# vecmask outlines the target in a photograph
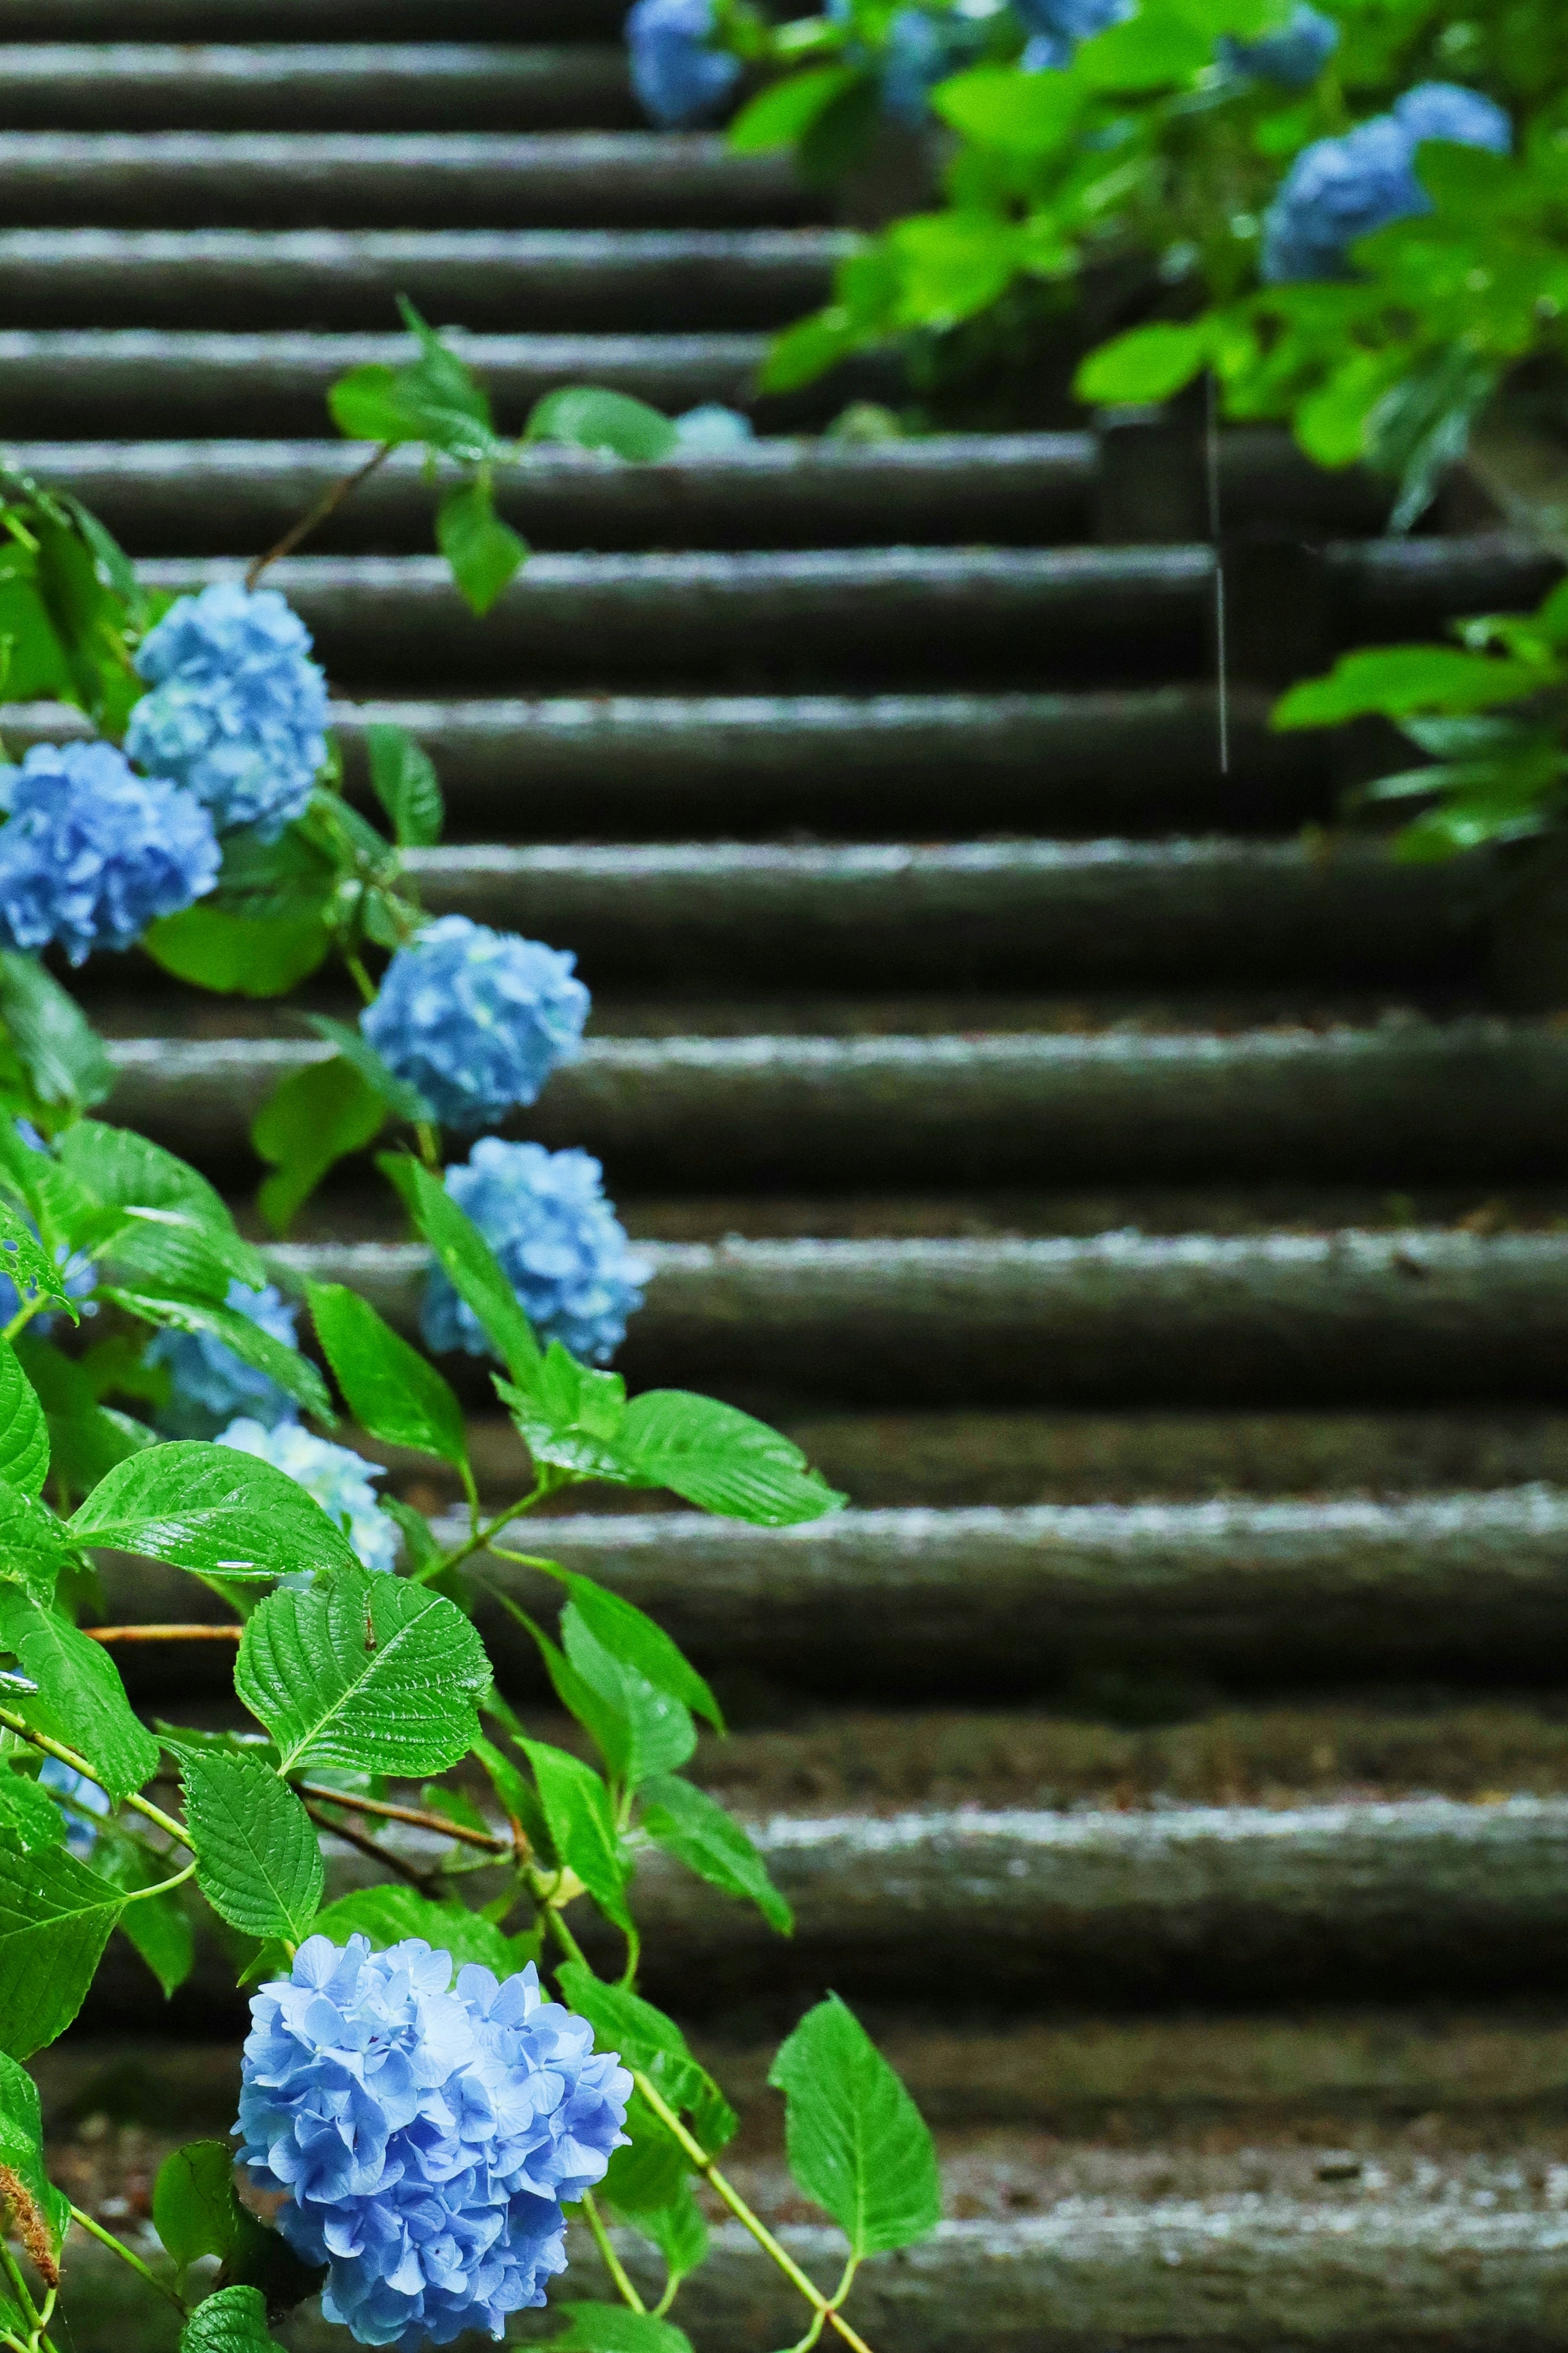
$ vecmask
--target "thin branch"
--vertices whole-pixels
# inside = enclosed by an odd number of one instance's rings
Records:
[[[7,1708],[0,1707],[0,1724],[28,1740],[33,1745],[64,1763],[96,1786],[104,1788],[103,1781],[83,1757],[31,1727],[25,1719]],[[144,1816],[189,1852],[195,1852],[194,1843],[183,1825],[150,1801],[134,1793],[121,1801]]]
[[[113,2233],[105,2228],[85,2211],[72,2204],[69,2210],[73,2220],[91,2236],[114,2253],[159,2294],[174,2304],[183,2316],[188,2311],[184,2300],[171,2285],[161,2280],[141,2258]]]
[[[132,1643],[162,1641],[210,1641],[237,1642],[241,1640],[245,1630],[240,1624],[207,1624],[193,1622],[123,1625],[81,1629],[88,1638],[101,1644]]]
[[[319,497],[310,509],[268,551],[256,560],[246,575],[245,587],[252,592],[267,569],[293,552],[343,504],[385,461],[395,445],[386,442],[377,448],[371,459],[351,474],[341,479]]]
[[[459,1824],[442,1815],[335,1790],[325,1786],[300,1781],[297,1786],[302,1797],[430,1831],[500,1855],[512,1852],[512,1841]]]
[[[333,1820],[325,1816],[317,1806],[307,1803],[305,1811],[317,1827],[342,1840],[370,1858],[380,1863],[423,1893],[428,1876],[391,1851],[382,1847],[349,1824]]]

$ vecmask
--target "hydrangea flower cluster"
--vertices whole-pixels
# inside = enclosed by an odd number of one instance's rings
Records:
[[[565,2268],[563,2205],[600,2181],[622,2132],[632,2081],[614,2054],[595,2053],[589,2025],[541,1996],[534,1966],[504,1981],[472,1963],[453,1975],[451,1957],[413,1938],[377,1954],[362,1935],[342,1948],[318,1935],[301,1945],[289,1978],[269,1982],[255,1996],[243,2060],[238,2154],[258,2189],[286,2192],[278,2227],[300,2258],[328,2267],[322,2311],[363,2343],[413,2349],[480,2328],[500,2338],[508,2315],[545,2302],[544,2281]]]
[[[1030,35],[1019,63],[1027,71],[1064,69],[1070,64],[1077,45],[1128,19],[1135,11],[1136,0],[1015,0],[1016,12]]]
[[[164,1329],[156,1335],[144,1352],[146,1362],[165,1365],[171,1377],[171,1395],[160,1417],[161,1426],[176,1438],[208,1439],[240,1412],[269,1429],[297,1414],[295,1401],[266,1374],[246,1363],[223,1342],[211,1335]],[[272,1284],[257,1291],[236,1281],[230,1282],[225,1304],[291,1348],[297,1348],[296,1311]]]
[[[1266,282],[1276,284],[1342,278],[1350,274],[1349,249],[1358,239],[1394,221],[1431,211],[1433,202],[1415,173],[1416,152],[1423,140],[1444,140],[1506,154],[1511,144],[1511,124],[1503,111],[1480,93],[1455,85],[1429,82],[1406,92],[1389,113],[1373,118],[1341,136],[1316,141],[1298,155],[1265,216],[1261,269]]]
[[[362,1033],[395,1074],[419,1088],[442,1124],[470,1132],[517,1106],[533,1103],[553,1069],[576,1055],[591,1000],[586,987],[574,977],[575,956],[454,914],[429,924],[392,957],[374,1001],[361,1016]]]
[[[1281,30],[1248,42],[1225,35],[1218,44],[1219,61],[1232,71],[1294,91],[1308,89],[1340,46],[1341,31],[1336,22],[1302,0]]]
[[[39,1785],[58,1798],[70,1801],[58,1808],[65,1823],[65,1843],[69,1854],[84,1862],[91,1856],[99,1834],[91,1822],[82,1819],[82,1811],[103,1819],[112,1810],[112,1802],[106,1789],[56,1757],[46,1757],[38,1773]]]
[[[310,658],[310,634],[278,592],[224,582],[178,600],[147,636],[134,658],[136,670],[153,687],[132,710],[125,741],[126,753],[144,770],[174,778],[205,802],[220,834],[244,825],[268,841],[304,812],[326,754],[327,695],[322,671]]]
[[[159,917],[177,913],[211,891],[218,878],[220,856],[210,815],[197,798],[163,776],[137,776],[119,750],[104,743],[33,745],[19,766],[0,769],[0,803],[8,814],[0,833],[0,944],[27,953],[58,944],[76,966],[95,948],[127,949]]]
[[[962,9],[935,17],[912,6],[900,9],[888,25],[881,70],[880,99],[883,113],[908,128],[919,130],[930,120],[929,94],[938,83],[979,59],[985,47],[984,23],[965,16]]]
[[[627,1318],[640,1303],[650,1267],[632,1252],[627,1236],[603,1194],[601,1164],[579,1148],[552,1153],[534,1143],[510,1144],[490,1136],[475,1145],[468,1162],[447,1169],[446,1187],[489,1242],[536,1331],[545,1342],[555,1338],[580,1359],[606,1363],[624,1339]],[[424,1335],[432,1351],[489,1355],[493,1347],[476,1316],[438,1268],[432,1272],[421,1318]]]
[[[714,26],[713,0],[635,0],[626,24],[632,82],[639,100],[653,120],[670,128],[697,123],[714,116],[733,92],[742,71],[738,58],[709,45]]]
[[[258,1419],[240,1417],[218,1433],[216,1442],[268,1461],[300,1483],[343,1530],[363,1567],[374,1572],[392,1571],[399,1549],[399,1532],[395,1522],[380,1507],[371,1482],[384,1475],[381,1469],[353,1451],[314,1436],[296,1421],[285,1420],[269,1429]]]

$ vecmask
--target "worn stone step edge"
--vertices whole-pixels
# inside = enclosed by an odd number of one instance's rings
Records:
[[[561,41],[617,38],[623,26],[626,0],[7,0],[4,28],[6,38],[19,42],[173,41],[197,45],[221,41],[459,40]]]
[[[624,48],[617,44],[519,47],[448,41],[244,46],[225,40],[200,45],[126,41],[74,45],[56,39],[36,45],[0,43],[0,123],[7,130],[394,130],[400,131],[632,128],[643,120],[629,86]]]
[[[799,1412],[799,1400],[927,1404],[1198,1404],[1431,1403],[1560,1396],[1568,1375],[1568,1237],[1414,1229],[1215,1238],[1110,1233],[1089,1240],[747,1242],[638,1245],[652,1274],[618,1363],[634,1388],[666,1382],[721,1390],[756,1410]],[[340,1281],[361,1290],[402,1330],[416,1329],[428,1261],[421,1246],[362,1242],[274,1245],[269,1256],[286,1281]]]
[[[802,184],[786,154],[737,155],[718,134],[641,131],[163,132],[0,131],[0,219],[8,228],[170,229],[204,237],[226,229],[462,229],[773,226],[821,217],[822,201]]]
[[[510,1526],[500,1540],[599,1578],[656,1617],[706,1672],[750,1674],[839,1697],[1040,1696],[1100,1674],[1212,1678],[1227,1690],[1364,1683],[1370,1678],[1536,1679],[1568,1634],[1568,1491],[1542,1485],[1398,1499],[849,1511],[789,1530],[760,1530],[685,1511],[564,1514]],[[105,1566],[105,1611],[112,1622],[162,1623],[190,1606],[182,1575],[139,1561]],[[535,1675],[533,1653],[503,1610],[486,1599],[479,1614],[488,1647],[508,1685]],[[545,1579],[500,1557],[484,1559],[483,1590],[510,1594],[536,1616],[551,1600]],[[458,1544],[468,1524],[451,1516],[436,1527],[443,1545]]]
[[[487,839],[522,805],[531,840],[582,839],[603,828],[619,840],[689,834],[695,825],[734,838],[799,824],[840,836],[919,824],[926,842],[994,821],[1102,837],[1107,824],[1138,832],[1214,823],[1232,834],[1282,832],[1333,812],[1323,740],[1315,734],[1277,734],[1267,726],[1272,698],[1239,688],[1229,697],[1229,775],[1218,770],[1217,696],[1212,687],[1179,686],[1117,693],[822,696],[637,696],[334,703],[330,723],[345,748],[351,788],[370,807],[363,745],[368,725],[390,723],[413,732],[436,761],[456,836],[479,828]],[[16,757],[34,743],[90,736],[86,718],[62,704],[0,705],[0,736]],[[955,807],[951,781],[959,759],[966,780],[962,807]]]
[[[1246,2195],[1214,2202],[1171,2200],[1121,2209],[1070,2200],[1051,2215],[1002,2222],[948,2221],[916,2248],[869,2259],[858,2275],[850,2316],[873,2345],[911,2353],[1045,2353],[1077,2346],[1256,2343],[1260,2311],[1281,2341],[1364,2348],[1426,2343],[1556,2347],[1564,2341],[1561,2292],[1568,2220],[1559,2211],[1496,2212],[1467,2200],[1322,2203]],[[717,2225],[709,2263],[683,2289],[673,2316],[708,2353],[731,2353],[799,2335],[801,2302],[738,2223]],[[163,2316],[121,2264],[75,2232],[69,2248],[62,2314],[79,2342],[112,2342],[121,2353],[165,2353]],[[786,2223],[778,2233],[796,2261],[830,2293],[842,2265],[842,2240],[829,2229]],[[574,2227],[566,2293],[612,2295],[585,2236]],[[289,2325],[297,2353],[338,2353],[342,2333],[308,2309]],[[623,2260],[652,2299],[663,2284],[645,2242],[623,2232],[615,2240]],[[546,2311],[512,2324],[517,2342],[545,2342],[556,2316]]]

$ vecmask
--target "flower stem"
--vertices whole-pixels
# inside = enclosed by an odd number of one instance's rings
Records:
[[[30,1726],[24,1718],[0,1705],[0,1723],[45,1752],[62,1762],[100,1788],[106,1785],[83,1757]],[[194,1852],[193,1842],[182,1824],[150,1801],[133,1793],[121,1801],[145,1817],[190,1852]]]
[[[174,2287],[160,2279],[142,2259],[89,2213],[72,2203],[69,2211],[74,2221],[92,2237],[113,2252],[162,2296],[173,2303],[183,2315],[187,2311],[185,2301]]]
[[[252,592],[269,565],[289,554],[321,526],[390,456],[394,444],[384,442],[358,470],[336,481],[270,549],[253,563],[246,576],[245,587]]]
[[[637,2314],[646,2314],[647,2307],[635,2284],[631,2280],[612,2243],[592,2192],[587,2190],[583,2194],[582,2204],[594,2240],[616,2288],[625,2303]]]

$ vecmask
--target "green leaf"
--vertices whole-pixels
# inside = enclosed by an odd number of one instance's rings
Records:
[[[72,1124],[60,1135],[55,1147],[58,1163],[100,1203],[121,1208],[155,1209],[181,1213],[205,1229],[237,1239],[232,1216],[216,1189],[184,1160],[133,1130],[86,1118]]]
[[[155,2231],[172,2262],[182,2273],[203,2255],[226,2259],[248,2218],[238,2203],[234,2186],[235,2157],[231,2143],[200,2139],[174,2151],[162,2164],[153,2189],[152,2217]]]
[[[80,1754],[112,1797],[121,1799],[139,1789],[157,1771],[160,1746],[133,1715],[120,1676],[107,1651],[50,1609],[40,1607],[16,1586],[0,1586],[0,1648],[10,1651],[38,1690],[26,1698],[24,1711],[29,1725]]]
[[[0,1842],[24,1854],[61,1844],[65,1834],[65,1822],[59,1809],[38,1783],[14,1763],[0,1762]]]
[[[509,1823],[521,1830],[544,1867],[552,1871],[559,1867],[538,1793],[513,1763],[486,1736],[474,1742],[473,1754],[483,1767]],[[498,1693],[492,1691],[485,1704],[485,1712],[504,1720],[514,1737],[521,1728]]]
[[[500,1979],[518,1973],[532,1952],[519,1948],[532,1945],[532,1936],[510,1938],[481,1914],[457,1904],[435,1904],[409,1886],[388,1883],[353,1892],[329,1905],[312,1923],[309,1933],[325,1935],[340,1946],[353,1934],[363,1934],[378,1950],[412,1937],[423,1938],[434,1949],[450,1954],[456,1970],[470,1963],[488,1968]]]
[[[567,2300],[555,2307],[568,2316],[568,2328],[545,2341],[562,2353],[693,2353],[689,2338],[674,2323],[647,2312],[636,2313],[626,2306]]]
[[[393,828],[395,841],[403,847],[429,847],[440,841],[445,820],[445,807],[437,772],[427,754],[404,728],[387,723],[370,723],[364,731],[372,786]]]
[[[584,1964],[572,1960],[558,1967],[556,1978],[568,2005],[594,2027],[596,2048],[618,2050],[625,2064],[649,2075],[670,2104],[691,2114],[695,2135],[710,2155],[725,2146],[738,2129],[738,2118],[711,2076],[695,2061],[679,2027],[664,2012],[623,1987],[600,1980]]]
[[[689,2165],[679,2141],[640,2091],[634,2088],[628,2100],[624,2127],[628,2142],[614,2150],[602,2186],[603,2195],[617,2209],[631,2214],[655,2213],[670,2208],[689,2179]]]
[[[1461,713],[1519,700],[1540,689],[1543,672],[1533,665],[1436,646],[1409,645],[1356,651],[1341,657],[1328,677],[1307,681],[1292,688],[1275,707],[1270,724],[1279,730],[1339,723],[1360,715],[1381,713],[1396,718],[1427,708]]]
[[[448,1385],[428,1362],[392,1330],[364,1299],[346,1286],[308,1282],[308,1297],[318,1336],[351,1412],[368,1433],[388,1444],[417,1449],[462,1468],[468,1461],[462,1409]]]
[[[40,1494],[47,1474],[50,1457],[48,1435],[42,1405],[11,1344],[0,1340],[0,1475],[10,1487],[34,1499]]]
[[[546,1744],[524,1739],[520,1744],[533,1772],[555,1852],[563,1866],[574,1873],[606,1915],[629,1935],[632,1926],[626,1895],[626,1873],[616,1831],[608,1790],[600,1777],[574,1756]]]
[[[0,1271],[12,1282],[21,1301],[30,1304],[39,1299],[68,1313],[73,1321],[79,1321],[79,1310],[66,1290],[60,1268],[40,1243],[29,1222],[5,1201],[0,1199]]]
[[[704,1791],[688,1781],[672,1775],[649,1780],[643,1788],[642,1827],[656,1843],[685,1863],[703,1880],[731,1894],[754,1902],[771,1926],[786,1936],[794,1929],[793,1909],[773,1883],[761,1855],[742,1826]]]
[[[244,1362],[265,1374],[308,1411],[329,1423],[334,1419],[329,1391],[311,1360],[236,1311],[208,1302],[141,1285],[104,1285],[102,1294],[109,1302],[156,1326],[216,1337]]]
[[[677,2284],[699,2269],[707,2258],[710,2242],[707,2223],[693,2194],[689,2179],[684,2177],[675,2196],[663,2206],[625,2210],[634,2228],[653,2242],[665,2261],[668,2279]],[[607,2182],[600,2196],[614,2207],[614,2198],[607,2195]],[[617,2151],[612,2158],[612,2168],[623,2152]]]
[[[626,1387],[618,1375],[585,1366],[557,1341],[552,1341],[533,1381],[522,1389],[496,1378],[497,1393],[508,1406],[536,1466],[549,1464],[584,1477],[597,1477],[624,1483],[629,1475],[617,1442],[626,1418]]]
[[[1022,252],[1017,225],[986,211],[956,209],[911,216],[897,223],[888,231],[885,242],[900,273],[894,322],[902,326],[946,330],[990,307],[999,299],[1021,267]]]
[[[62,1848],[21,1856],[0,1850],[0,2050],[21,2061],[61,2034],[78,2014],[107,1941],[123,1908],[123,1898],[100,1877],[78,1862]]]
[[[332,934],[317,912],[252,915],[200,903],[152,923],[142,936],[141,945],[155,963],[176,977],[216,992],[268,999],[287,994],[320,967],[332,947]]]
[[[152,1855],[136,1840],[102,1831],[94,1851],[94,1867],[110,1883],[126,1893],[138,1894],[138,1901],[127,1904],[119,1926],[155,1978],[167,2000],[190,1976],[195,1959],[195,1939],[178,1889],[156,1894],[142,1892],[157,1887],[171,1875],[167,1857]]]
[[[226,1228],[209,1226],[178,1211],[139,1208],[126,1210],[125,1222],[102,1253],[103,1262],[116,1282],[194,1298],[222,1307],[232,1282],[257,1292],[268,1281],[268,1269],[258,1251]]]
[[[475,1314],[518,1386],[532,1392],[540,1379],[543,1362],[535,1337],[516,1294],[486,1240],[437,1178],[408,1154],[383,1155],[377,1164],[399,1190],[418,1229],[429,1244],[455,1289]]]
[[[1066,74],[1021,72],[1015,69],[983,67],[947,79],[932,92],[932,110],[952,127],[978,143],[1031,158],[1044,158],[1063,145],[1075,129],[1084,106],[1084,91]]]
[[[342,1158],[372,1144],[386,1122],[387,1107],[378,1092],[351,1062],[340,1056],[330,1060],[310,1064],[282,1078],[251,1125],[251,1142],[259,1158],[272,1165],[275,1172],[263,1181],[258,1205],[270,1228],[280,1235],[331,1167]]]
[[[437,510],[436,531],[437,543],[451,569],[455,584],[475,615],[484,617],[526,560],[529,551],[525,542],[495,514],[491,486],[487,479],[478,478],[445,494]]]
[[[531,443],[552,441],[610,454],[628,462],[658,462],[670,455],[679,443],[676,427],[661,412],[627,395],[597,387],[563,387],[541,398],[530,415],[524,438]]]
[[[0,1478],[0,1586],[23,1588],[35,1600],[46,1604],[54,1595],[59,1573],[72,1563],[75,1556],[59,1521],[40,1501]]]
[[[1131,17],[1081,43],[1073,59],[1073,76],[1086,90],[1132,94],[1176,86],[1203,72],[1212,59],[1216,26],[1210,11],[1145,5]]]
[[[1090,353],[1079,367],[1073,388],[1079,400],[1102,405],[1136,404],[1165,401],[1190,382],[1208,364],[1209,337],[1203,322],[1186,325],[1160,322],[1125,332]]]
[[[281,2353],[268,2328],[266,2302],[258,2289],[250,2286],[223,2287],[199,2304],[182,2327],[179,2353]]]
[[[569,1714],[589,1731],[614,1777],[626,1778],[634,1743],[630,1725],[614,1700],[604,1698],[595,1685],[584,1678],[546,1632],[506,1594],[497,1594],[503,1608],[529,1633],[538,1648],[557,1698]]]
[[[105,1047],[72,997],[34,958],[10,951],[0,951],[0,1018],[37,1098],[46,1105],[78,1109],[103,1101],[112,1091],[115,1075]]]
[[[174,1441],[131,1457],[109,1472],[68,1525],[74,1542],[142,1555],[202,1575],[251,1582],[295,1571],[353,1568],[356,1559],[343,1532],[304,1488],[275,1466],[235,1449],[192,1441]]]
[[[652,1390],[637,1397],[627,1409],[620,1451],[643,1483],[668,1488],[705,1509],[763,1525],[788,1525],[808,1521],[842,1508],[847,1499],[812,1472],[801,1450],[763,1423],[716,1399],[679,1390]]]
[[[909,2094],[846,2005],[831,1995],[806,2014],[777,2052],[767,2080],[786,2097],[786,2149],[791,2174],[804,2193],[826,2210],[846,2233],[854,2254],[864,2255],[900,2248],[930,2233],[941,2220],[941,2183],[930,2133]]]
[[[483,462],[505,452],[508,446],[494,435],[489,398],[466,364],[428,326],[406,298],[397,298],[405,324],[420,343],[420,356],[399,369],[370,364],[349,372],[333,385],[328,395],[329,408],[341,431],[351,438],[386,442],[423,441],[432,449],[465,463]]]
[[[331,1017],[309,1012],[302,1018],[322,1040],[335,1047],[342,1059],[351,1063],[388,1110],[408,1120],[435,1120],[432,1107],[417,1088],[395,1075],[379,1053],[356,1029]]]
[[[11,2231],[19,2239],[47,2285],[58,2284],[58,2258],[70,2221],[70,2200],[48,2180],[45,2168],[40,2103],[35,2083],[16,2059],[0,2052],[0,2166],[6,2175],[0,2191],[0,2206],[9,2204]]]
[[[729,126],[727,136],[731,152],[743,153],[762,153],[794,144],[833,100],[859,79],[856,68],[827,64],[794,74],[763,90],[743,107]]]
[[[310,1933],[324,1885],[324,1869],[317,1833],[300,1801],[272,1769],[251,1756],[178,1746],[187,1823],[195,1846],[198,1886],[215,1910],[232,1926],[260,1938],[278,1936],[298,1945]]]
[[[572,1608],[601,1645],[655,1685],[705,1718],[719,1733],[725,1731],[724,1719],[710,1686],[660,1627],[636,1605],[584,1576],[569,1572],[563,1574]]]
[[[29,1381],[42,1402],[58,1482],[69,1495],[82,1495],[89,1492],[115,1463],[155,1441],[154,1432],[125,1413],[100,1406],[88,1366],[94,1352],[82,1360],[68,1357],[55,1345],[25,1332],[16,1347]]]
[[[697,1738],[695,1725],[687,1705],[604,1645],[574,1608],[569,1603],[561,1619],[565,1652],[574,1672],[613,1713],[622,1731],[610,1759],[617,1778],[635,1789],[654,1775],[674,1769],[694,1754]]]
[[[268,1598],[247,1621],[234,1678],[238,1697],[278,1741],[284,1772],[323,1764],[406,1778],[445,1770],[460,1760],[479,1733],[474,1702],[489,1687],[490,1670],[479,1640],[460,1611],[443,1597],[395,1577],[342,1569],[304,1593],[284,1589]]]

